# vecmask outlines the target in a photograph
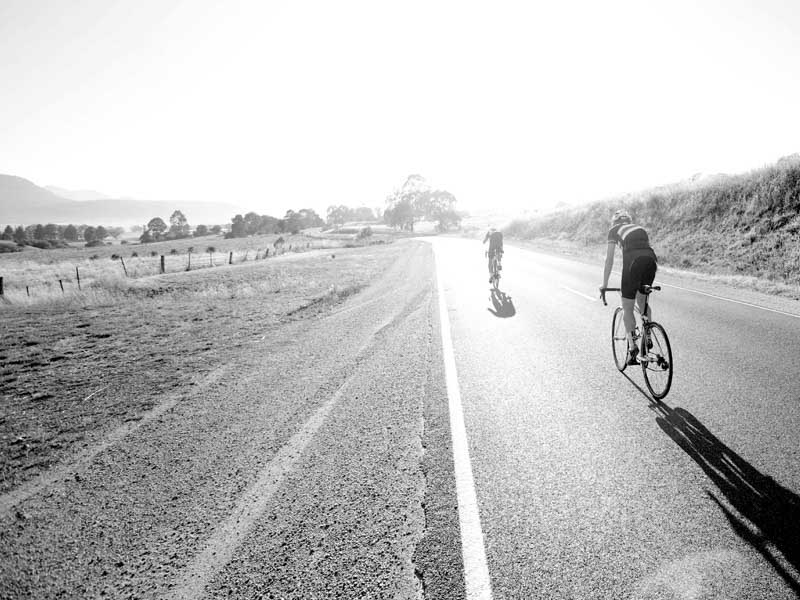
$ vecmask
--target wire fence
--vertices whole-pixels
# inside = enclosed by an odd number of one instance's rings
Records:
[[[99,288],[113,289],[121,287],[121,282],[163,274],[200,270],[274,258],[291,252],[295,253],[323,247],[309,242],[298,244],[283,244],[271,248],[241,249],[222,252],[210,247],[205,251],[180,253],[175,251],[165,254],[151,252],[141,256],[135,251],[127,258],[117,253],[105,258],[93,257],[67,265],[43,265],[34,274],[29,271],[10,275],[0,275],[0,301],[5,304],[41,297],[49,297]]]

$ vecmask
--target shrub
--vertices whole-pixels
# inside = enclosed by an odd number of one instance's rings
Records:
[[[12,241],[0,240],[0,253],[17,252],[21,251],[22,248]]]
[[[104,243],[100,240],[94,240],[87,242],[84,247],[96,247],[104,245]]]
[[[46,240],[34,240],[30,242],[29,241],[29,245],[40,249],[50,249],[51,247],[50,242]]]

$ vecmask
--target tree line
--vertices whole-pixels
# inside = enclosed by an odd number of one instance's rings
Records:
[[[88,243],[96,241],[101,242],[109,237],[116,238],[124,232],[124,227],[112,227],[81,225],[58,225],[50,223],[45,225],[41,224],[30,225],[26,227],[21,226],[13,227],[8,224],[0,235],[0,239],[12,241],[22,245],[28,244],[32,242],[45,242],[60,241],[71,242],[84,241]]]
[[[159,217],[154,217],[143,227],[143,231],[139,238],[139,242],[146,243],[160,241],[180,239],[191,237],[199,237],[211,234],[220,234],[223,226],[217,225],[210,227],[206,225],[197,225],[193,231],[184,214],[179,210],[175,210],[170,217],[170,225],[167,225],[165,221]]]

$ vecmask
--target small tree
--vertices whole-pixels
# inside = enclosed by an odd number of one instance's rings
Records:
[[[13,237],[14,241],[21,245],[26,243],[26,234],[24,229],[22,226],[18,226],[14,232]]]
[[[208,235],[208,229],[206,225],[201,225],[197,226],[194,232],[194,236],[197,237]]]
[[[206,252],[209,253],[210,262],[210,266],[213,266],[213,254],[216,250],[214,246],[211,246],[207,247]]]
[[[97,239],[95,227],[89,226],[84,229],[83,233],[83,237],[85,242],[89,243]]]
[[[8,224],[5,228],[3,233],[1,239],[6,240],[13,240],[14,234],[14,229],[9,225]]]
[[[95,231],[95,239],[102,241],[103,240],[109,235],[107,230],[102,226],[98,226]]]
[[[45,238],[44,228],[41,224],[37,224],[35,227],[34,235],[33,236],[35,240],[44,240]]]

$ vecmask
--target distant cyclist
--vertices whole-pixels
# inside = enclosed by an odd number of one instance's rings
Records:
[[[496,253],[498,257],[502,257],[503,251],[503,236],[502,232],[498,231],[493,227],[491,227],[485,236],[483,241],[484,245],[489,240],[488,259],[488,267],[490,275],[489,283],[492,283],[492,260]]]
[[[607,288],[614,261],[615,247],[619,246],[622,252],[622,273],[620,286],[622,299],[623,319],[627,334],[629,355],[628,364],[634,365],[638,363],[637,359],[638,351],[635,340],[635,328],[634,305],[637,300],[639,309],[643,310],[645,297],[639,290],[644,285],[652,285],[657,269],[657,258],[650,245],[648,235],[644,228],[632,223],[632,218],[626,210],[620,209],[615,212],[611,221],[611,228],[608,233],[608,245],[603,276],[603,288]],[[650,306],[646,316],[650,318]]]

